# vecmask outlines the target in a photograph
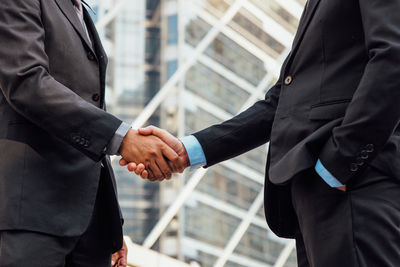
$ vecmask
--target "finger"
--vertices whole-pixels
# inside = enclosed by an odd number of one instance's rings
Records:
[[[120,263],[122,267],[127,267],[127,260],[125,256],[121,258],[121,262]]]
[[[143,129],[140,129],[140,132],[142,132],[147,135],[151,134],[158,137],[170,146],[174,146],[177,142],[178,141],[177,138],[176,138],[167,131],[163,129],[159,128],[155,126],[149,126]]]
[[[182,151],[183,145],[180,140],[175,137],[167,131],[154,126],[150,126],[143,129],[139,129],[139,133],[140,132],[147,135],[151,134],[159,138],[166,144],[173,149],[176,153],[180,153]]]
[[[111,266],[113,267],[118,265],[119,257],[118,253],[116,253],[112,255],[112,257]]]
[[[125,159],[121,158],[119,162],[120,166],[126,166],[128,163]]]
[[[149,174],[147,170],[144,170],[141,175],[141,176],[143,179],[147,179]]]
[[[173,169],[173,173],[183,173],[185,169],[189,166],[190,166],[190,163],[186,162],[189,160],[187,160],[182,156],[180,156],[178,160],[173,162],[169,161],[169,166],[170,164],[172,171]]]
[[[159,135],[165,135],[161,132],[165,131],[155,126],[152,125],[144,128],[138,129],[141,131],[139,132],[147,133],[148,136],[150,134],[155,135],[159,137]]]
[[[149,126],[147,127],[138,129],[139,134],[144,135],[149,135],[153,134],[154,126]]]
[[[137,168],[137,167],[136,163],[131,162],[130,164],[129,162],[127,169],[131,172],[135,171]]]
[[[180,140],[179,140],[174,136],[167,131],[163,129],[157,128],[159,127],[152,126],[152,133],[153,135],[158,137],[159,138],[169,146],[176,150],[177,148],[178,150],[181,144]]]
[[[170,147],[166,145],[163,145],[161,149],[162,153],[166,158],[172,162],[177,161],[179,159],[179,155]]]
[[[159,177],[158,181],[163,181],[165,179],[169,179],[171,177],[172,173],[172,172],[168,164],[165,160],[164,158],[163,158],[155,160],[158,167],[161,171],[163,175],[162,177]]]
[[[148,171],[148,175],[147,179],[152,182],[153,182],[158,178],[155,178],[155,174],[154,174],[152,169],[150,168],[150,164],[147,164],[146,167],[147,173]]]
[[[139,167],[142,173],[145,169],[145,165],[142,163],[141,163],[138,165],[138,169]]]
[[[137,166],[137,167],[135,171],[136,174],[140,176],[141,174],[145,169],[145,165],[141,163]]]
[[[169,161],[167,162],[169,166],[172,171],[172,173],[181,173],[183,172],[182,168],[183,169],[181,165],[179,164],[179,160],[174,162]]]
[[[158,166],[156,162],[154,161],[156,160],[152,160],[151,165],[145,169],[152,171],[151,172],[153,173],[153,177],[151,178],[155,179],[152,181],[155,181],[161,178],[163,178],[164,175],[163,174],[161,170]]]
[[[173,175],[174,174],[170,173],[172,174],[167,177],[164,178],[167,180],[171,180],[171,179]]]

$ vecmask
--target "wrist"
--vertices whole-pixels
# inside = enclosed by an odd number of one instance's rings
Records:
[[[184,145],[182,143],[183,151],[181,156],[183,161],[183,166],[186,168],[190,166],[190,160],[186,149]]]
[[[129,146],[129,142],[130,144],[136,137],[137,131],[133,129],[129,129],[127,133],[123,139],[121,143],[121,145],[119,149],[119,154],[123,157],[126,151]]]

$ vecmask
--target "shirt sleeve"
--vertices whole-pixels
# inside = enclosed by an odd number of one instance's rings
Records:
[[[319,158],[315,167],[315,170],[318,174],[329,186],[334,187],[340,187],[345,186],[339,181],[325,168]]]
[[[111,155],[119,155],[119,151],[122,141],[127,133],[131,128],[131,125],[128,124],[124,122],[122,122],[107,146],[106,150],[106,154]]]
[[[184,145],[189,157],[190,165],[193,168],[198,167],[202,167],[207,165],[207,161],[202,147],[201,145],[195,136],[192,135],[181,138],[180,140],[183,144]]]

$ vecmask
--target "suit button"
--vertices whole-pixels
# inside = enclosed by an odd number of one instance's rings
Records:
[[[359,168],[359,167],[356,163],[352,163],[350,167],[350,171],[353,172],[357,172]]]
[[[293,80],[292,76],[287,76],[285,79],[284,83],[286,84],[284,85],[290,85],[291,84]]]
[[[93,94],[92,96],[92,100],[96,102],[98,102],[100,99],[100,95],[96,93],[97,94]]]
[[[87,140],[86,140],[84,145],[82,145],[86,148],[90,146],[90,142]]]
[[[372,153],[374,150],[374,145],[372,144],[368,144],[365,148],[368,153]]]
[[[86,142],[86,139],[82,138],[81,139],[79,143],[80,145],[84,146]]]
[[[366,150],[362,150],[362,152],[360,154],[361,158],[364,159],[364,160],[369,158],[369,154]]]
[[[364,161],[363,158],[359,157],[356,159],[356,164],[359,166],[363,166],[364,165]]]
[[[87,58],[92,61],[96,58],[95,57],[94,55],[90,50],[87,54]]]
[[[80,141],[80,137],[79,136],[75,136],[74,135],[73,140],[75,143],[79,143]]]

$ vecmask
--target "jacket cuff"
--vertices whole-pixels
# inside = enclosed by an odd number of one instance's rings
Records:
[[[110,141],[106,148],[106,154],[109,155],[119,155],[119,150],[122,142],[127,133],[131,128],[131,125],[128,124],[124,122],[123,121]]]
[[[342,155],[340,148],[331,137],[325,145],[322,150],[320,156],[320,160],[323,165],[331,174],[335,178],[345,185],[353,178],[364,171],[370,162],[375,158],[376,154],[375,148],[374,144],[366,144],[362,146],[359,150],[355,152],[351,155]]]
[[[335,188],[345,186],[339,181],[325,168],[319,158],[315,167],[315,170],[320,177],[331,187]]]

